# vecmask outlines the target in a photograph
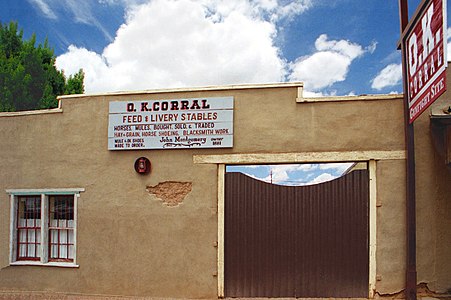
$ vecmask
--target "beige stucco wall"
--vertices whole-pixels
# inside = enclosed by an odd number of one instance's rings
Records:
[[[430,118],[431,110],[437,111],[451,106],[451,75],[448,71],[447,78],[448,90],[432,105],[430,109],[419,117],[415,122],[415,159],[416,167],[417,243],[417,282],[426,283],[431,290],[443,293],[451,291],[451,167],[445,168],[445,158],[436,151],[431,133]]]
[[[0,291],[40,291],[91,294],[191,298],[217,298],[217,261],[217,166],[213,164],[193,164],[193,155],[240,153],[276,153],[285,152],[404,150],[404,138],[401,99],[369,100],[304,103],[296,103],[297,87],[274,87],[270,88],[202,90],[91,96],[62,99],[62,113],[0,117],[0,145],[2,157],[0,163]],[[192,98],[234,96],[234,148],[228,149],[153,150],[137,151],[107,151],[108,102],[116,101]],[[64,268],[29,266],[8,266],[9,244],[9,199],[5,189],[34,188],[67,188],[71,187],[85,188],[79,200],[78,217],[77,262],[80,268]],[[394,293],[404,288],[405,244],[405,177],[403,159],[377,162],[378,201],[382,204],[377,210],[377,272],[381,280],[376,283],[380,293]],[[424,280],[444,286],[450,271],[438,270],[439,263],[446,263],[447,251],[438,245],[442,236],[449,241],[449,232],[438,227],[449,223],[450,214],[446,213],[425,231],[434,230],[438,233],[432,238],[425,233],[419,232],[421,256],[427,251],[424,246],[432,240],[436,244],[434,267],[428,262],[421,261],[420,274]],[[168,207],[145,191],[147,186],[165,181],[192,182],[192,190],[178,207]],[[141,156],[147,156],[152,162],[151,175],[141,176],[134,171],[134,161]],[[424,222],[440,209],[428,207],[421,199],[418,208],[427,207],[427,214],[418,213],[419,222]],[[438,205],[447,205],[448,213],[450,204],[444,198],[434,198]],[[420,196],[431,195],[428,185]]]
[[[378,280],[376,284],[376,290],[380,295],[393,294],[404,289],[405,285],[406,251],[406,231],[405,202],[406,194],[405,183],[406,179],[405,170],[405,161],[395,160],[389,160],[387,161],[378,161],[377,166],[377,245],[376,255]]]

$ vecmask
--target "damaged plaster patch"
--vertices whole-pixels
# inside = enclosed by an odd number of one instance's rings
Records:
[[[417,286],[417,298],[423,300],[447,300],[451,299],[451,289],[447,292],[437,292],[430,290],[427,283],[419,283]],[[376,291],[374,299],[379,300],[391,300],[406,299],[405,290],[402,290],[398,292],[383,294]]]
[[[146,189],[151,195],[155,195],[157,198],[163,202],[163,204],[169,207],[175,207],[181,204],[188,193],[192,192],[192,182],[185,182],[165,181],[167,182],[162,182],[154,186],[147,186]]]

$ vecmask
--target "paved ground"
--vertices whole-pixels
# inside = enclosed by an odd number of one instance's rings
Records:
[[[137,297],[111,296],[89,295],[63,294],[59,293],[39,292],[12,292],[0,291],[0,300],[30,300],[28,299],[37,300],[80,300],[169,300],[174,298]],[[419,293],[417,300],[451,300],[451,294],[445,295],[430,294],[423,291],[418,291]],[[401,293],[396,295],[384,296],[376,295],[375,300],[392,300],[404,299],[403,294]],[[304,298],[298,300],[362,300],[366,300],[366,298],[314,298]],[[268,300],[271,298],[233,298],[232,300]],[[277,300],[291,300],[294,298],[273,298]],[[195,300],[194,298],[189,300]]]

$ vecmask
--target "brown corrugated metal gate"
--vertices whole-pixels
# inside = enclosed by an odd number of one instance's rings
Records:
[[[228,297],[368,297],[369,235],[368,217],[369,211],[369,182],[367,170],[356,170],[338,179],[325,183],[315,185],[296,187],[275,185],[256,180],[240,173],[226,173],[225,196],[224,294]]]

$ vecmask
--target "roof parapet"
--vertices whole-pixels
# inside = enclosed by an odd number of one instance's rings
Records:
[[[369,94],[358,95],[336,96],[314,97],[303,97],[303,86],[298,88],[298,95],[296,99],[296,103],[303,103],[326,102],[330,102],[353,101],[369,101],[388,100],[392,100],[403,99],[403,94],[375,94],[367,95]]]
[[[84,94],[62,95],[57,97],[58,100],[65,99],[85,97],[106,96],[136,95],[143,94],[160,94],[164,93],[187,92],[216,91],[238,90],[251,89],[277,88],[296,87],[303,87],[303,82],[282,82],[280,83],[249,84],[230,85],[218,86],[192,87],[171,88],[159,89],[146,90],[134,91],[122,91],[103,93]]]

